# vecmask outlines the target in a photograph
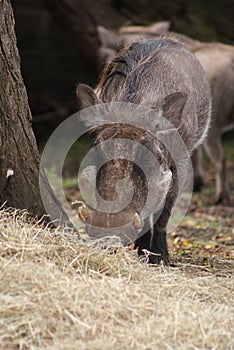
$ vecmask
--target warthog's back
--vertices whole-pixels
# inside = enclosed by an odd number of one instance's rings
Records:
[[[99,97],[105,102],[115,101],[139,104],[157,110],[165,97],[170,94],[176,92],[182,92],[187,94],[187,101],[179,120],[176,121],[176,125],[179,125],[179,131],[183,138],[186,145],[191,152],[195,147],[202,142],[207,130],[209,124],[211,100],[210,95],[210,90],[207,78],[200,64],[193,53],[180,44],[171,40],[159,39],[157,40],[147,40],[134,43],[129,46],[125,49],[106,67],[99,84],[97,90]],[[173,116],[168,115],[167,118],[173,120]]]

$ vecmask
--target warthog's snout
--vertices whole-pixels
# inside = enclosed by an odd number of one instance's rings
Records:
[[[139,213],[130,211],[127,211],[109,214],[96,210],[89,208],[84,202],[80,201],[76,201],[71,204],[77,211],[77,213],[81,221],[86,224],[87,230],[91,237],[100,238],[106,236],[116,236],[120,238],[123,244],[128,244],[132,242],[137,238],[141,231],[143,227],[143,221]]]

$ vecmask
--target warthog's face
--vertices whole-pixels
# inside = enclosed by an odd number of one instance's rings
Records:
[[[118,236],[124,244],[131,242],[139,238],[139,234],[145,233],[146,219],[155,212],[159,215],[164,206],[165,199],[170,187],[172,173],[170,169],[171,163],[170,157],[165,158],[164,154],[163,145],[151,134],[147,130],[126,124],[117,123],[99,127],[96,131],[96,152],[95,159],[98,163],[94,179],[96,181],[95,196],[95,206],[90,206],[89,203],[79,202],[75,203],[79,217],[86,225],[89,235],[98,238],[105,236]],[[101,103],[93,90],[86,86],[82,85],[77,87],[77,93],[79,105],[82,108],[93,106],[98,103]],[[186,96],[181,93],[177,93],[167,96],[164,100],[163,105],[166,111],[170,112],[173,107],[176,112],[174,115],[180,114],[186,100]]]
[[[116,236],[120,238],[122,243],[125,244],[135,240],[143,227],[143,221],[141,214],[146,202],[147,194],[147,185],[145,177],[143,173],[134,162],[124,159],[118,158],[119,152],[125,154],[126,158],[134,159],[139,152],[136,148],[137,143],[127,144],[123,149],[118,152],[122,145],[121,144],[122,139],[111,139],[111,144],[106,147],[105,142],[100,142],[96,150],[95,158],[99,160],[102,165],[93,177],[93,181],[96,182],[95,204],[91,207],[88,203],[80,202],[76,204],[78,216],[86,225],[87,231],[91,237],[99,238],[105,236]],[[108,161],[106,156],[109,148],[113,148],[113,159]],[[81,183],[87,179],[85,169],[81,174]],[[86,198],[89,197],[86,190]]]
[[[155,164],[153,151],[149,149],[150,145],[139,142],[125,142],[123,152],[127,158],[131,158],[132,160],[118,158],[119,154],[118,150],[123,146],[124,139],[116,138],[118,139],[111,139],[111,146],[114,150],[113,159],[108,161],[105,157],[107,150],[105,146],[105,142],[101,142],[96,156],[101,160],[102,165],[96,173],[96,191],[95,195],[96,203],[92,208],[86,203],[77,203],[77,210],[79,217],[86,225],[87,230],[90,236],[98,238],[105,236],[118,236],[124,245],[137,239],[142,232],[144,219],[147,217],[149,212],[159,211],[163,208],[163,204],[170,185],[171,175],[170,170],[164,171],[159,163]],[[81,180],[85,181],[85,170],[83,175],[81,171]],[[112,125],[114,133],[118,131]],[[149,186],[152,190],[149,194]],[[148,206],[148,211],[145,207]],[[140,161],[140,168],[138,165]]]

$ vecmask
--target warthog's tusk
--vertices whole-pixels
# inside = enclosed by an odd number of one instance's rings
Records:
[[[135,228],[138,234],[140,232],[143,226],[143,221],[140,215],[139,215],[136,211],[134,215],[134,219],[133,223]]]
[[[72,202],[72,204],[73,208],[77,209],[77,212],[80,219],[83,223],[86,223],[90,215],[90,213],[87,207],[84,202],[80,201],[74,201],[76,202]]]

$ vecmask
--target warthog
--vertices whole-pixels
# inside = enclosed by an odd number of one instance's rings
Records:
[[[160,193],[160,206],[159,214],[151,227],[141,236],[135,240],[136,232],[140,231],[149,219],[141,220],[141,215],[147,198],[147,183],[144,175],[134,163],[127,158],[123,159],[118,156],[108,161],[99,169],[97,177],[97,191],[105,201],[111,202],[116,200],[118,182],[122,180],[131,180],[133,185],[133,196],[129,204],[122,211],[115,213],[103,213],[97,209],[93,210],[83,203],[79,205],[78,212],[81,219],[89,225],[89,229],[94,230],[94,235],[98,235],[98,231],[102,228],[117,228],[116,232],[121,231],[121,226],[124,226],[124,235],[134,240],[139,254],[143,254],[145,249],[151,252],[148,262],[157,263],[162,260],[164,264],[169,265],[169,257],[166,236],[167,225],[178,191],[178,175],[175,161],[166,147],[151,131],[154,120],[160,120],[160,115],[170,122],[171,128],[179,134],[190,155],[197,146],[202,143],[209,127],[211,103],[210,89],[207,78],[200,64],[194,55],[181,44],[168,40],[147,40],[132,44],[123,50],[105,69],[96,90],[82,84],[78,85],[77,90],[78,105],[81,109],[92,106],[100,106],[104,103],[118,102],[137,105],[150,111],[145,128],[128,124],[128,115],[125,121],[104,125],[92,130],[95,132],[96,142],[100,147],[99,151],[99,157],[104,157],[107,150],[105,146],[105,141],[113,141],[116,152],[121,146],[121,139],[130,140],[131,153],[134,153],[133,160],[148,157],[135,144],[139,145],[154,155],[159,165],[158,172],[151,173],[152,186],[155,196]],[[146,160],[145,165],[150,167]],[[126,192],[122,192],[123,197]]]
[[[176,40],[190,48],[195,46],[201,42],[195,40],[184,35],[169,31],[170,23],[171,22],[165,21],[154,23],[148,26],[131,26],[121,27],[115,32],[104,27],[99,25],[97,29],[101,45],[99,49],[99,57],[101,64],[106,64],[110,62],[114,57],[119,50],[132,43],[138,41],[142,38],[147,39],[153,39],[161,37],[165,37],[174,41]]]
[[[222,145],[222,135],[226,132],[234,128],[234,47],[218,43],[202,43],[193,49],[194,53],[199,60],[207,75],[210,83],[212,96],[212,115],[211,126],[204,144],[205,151],[214,165],[216,173],[216,203],[230,200],[230,192],[227,179],[226,170],[226,160],[224,151]],[[198,149],[194,155],[195,161],[193,162],[194,166],[195,183],[198,187],[202,185],[202,179],[203,175],[201,157],[201,149]]]
[[[145,37],[143,38],[151,39],[158,35],[165,35],[168,31],[170,26],[170,22],[166,21],[157,22],[152,24],[148,26],[131,26],[121,27],[116,33],[112,31],[107,29],[104,27],[99,25],[97,28],[98,33],[101,44],[101,46],[99,49],[99,57],[101,64],[110,62],[116,54],[119,49],[124,47],[129,44],[138,40],[140,35]]]
[[[215,42],[211,43],[203,43],[181,34],[168,31],[166,25],[164,28],[165,33],[159,33],[152,31],[150,26],[141,27],[139,26],[121,27],[116,33],[102,27],[99,31],[99,35],[102,45],[100,49],[100,59],[107,64],[123,46],[135,40],[151,37],[157,38],[159,34],[164,34],[165,38],[175,40],[181,43],[191,50],[196,55],[208,77],[211,88],[212,98],[213,103],[212,108],[212,119],[211,126],[204,144],[204,148],[208,156],[214,165],[216,173],[216,203],[230,200],[230,194],[226,172],[226,163],[225,156],[222,145],[222,134],[234,128],[234,46],[228,45]],[[195,189],[199,191],[203,183],[202,156],[201,158],[202,146],[193,154],[194,175]],[[107,39],[112,35],[112,45],[110,46]]]

